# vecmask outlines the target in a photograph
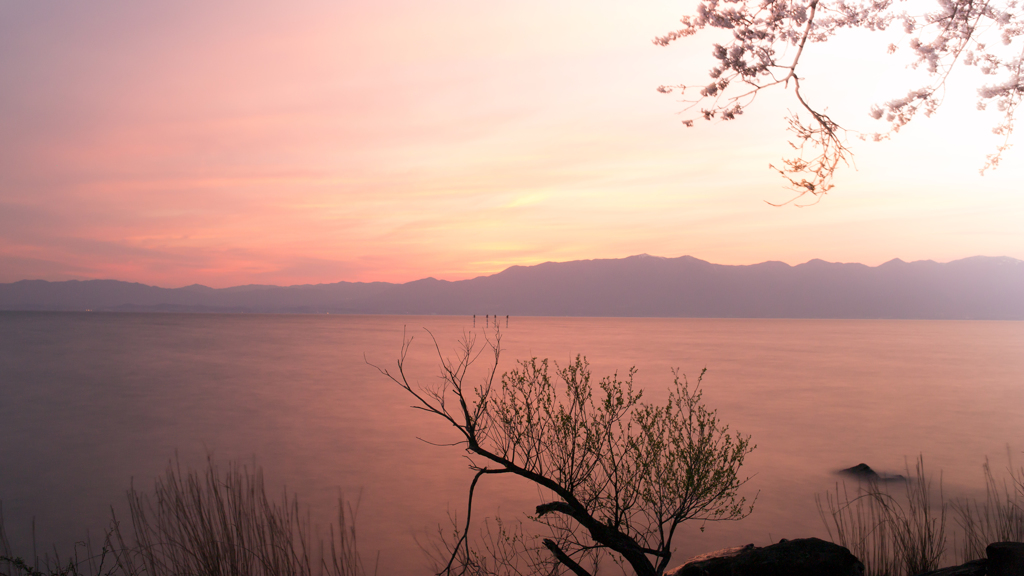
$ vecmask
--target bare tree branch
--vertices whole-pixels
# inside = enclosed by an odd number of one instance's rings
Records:
[[[590,572],[587,571],[569,556],[551,539],[544,539],[543,542],[544,546],[550,550],[555,557],[557,559],[574,573],[578,576],[591,576]]]
[[[616,554],[640,576],[658,576],[666,570],[676,526],[689,519],[722,520],[743,518],[751,511],[736,491],[746,482],[737,475],[746,455],[754,448],[746,436],[732,435],[701,402],[700,379],[693,389],[676,374],[667,405],[657,406],[641,403],[642,392],[632,389],[633,368],[625,381],[611,375],[594,386],[586,360],[581,357],[550,375],[547,361],[528,360],[502,375],[499,388],[495,387],[500,350],[500,331],[485,339],[495,361],[485,371],[480,385],[470,390],[467,381],[470,367],[480,355],[472,335],[464,335],[454,359],[445,358],[436,339],[432,340],[441,365],[442,386],[428,389],[411,385],[404,367],[410,340],[404,337],[396,372],[377,370],[415,397],[418,408],[437,415],[455,427],[465,441],[460,443],[470,456],[488,461],[486,466],[469,461],[475,474],[470,487],[465,525],[457,526],[455,544],[447,544],[447,561],[440,573],[451,574],[477,562],[469,541],[475,488],[485,474],[512,474],[532,483],[552,497],[537,507],[535,520],[552,533],[543,544],[557,561],[577,573],[587,573],[578,559],[606,551]]]

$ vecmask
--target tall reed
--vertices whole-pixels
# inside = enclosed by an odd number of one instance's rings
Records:
[[[958,552],[963,562],[986,557],[985,549],[989,543],[1004,541],[1024,542],[1024,467],[1015,470],[1010,459],[1008,467],[1009,479],[1003,481],[1002,486],[996,481],[987,458],[983,467],[986,489],[986,499],[982,502],[964,499],[958,500],[952,505],[964,538],[962,546]]]
[[[121,576],[114,562],[114,551],[111,546],[108,533],[99,552],[96,551],[88,534],[85,540],[76,542],[68,556],[62,557],[55,545],[51,556],[49,551],[44,551],[41,559],[38,553],[35,538],[35,521],[32,522],[32,555],[28,561],[14,553],[6,532],[2,506],[0,501],[0,576]]]
[[[872,482],[866,491],[859,487],[857,496],[851,498],[844,482],[841,491],[837,483],[834,493],[826,493],[826,500],[823,504],[819,495],[815,497],[817,506],[830,538],[833,542],[846,548],[865,564],[866,571],[865,576],[891,576],[897,574],[897,565],[892,539],[889,533],[889,525],[871,494],[879,489]],[[829,513],[825,513],[826,506]]]
[[[913,475],[907,465],[907,473],[903,481],[904,498],[898,499],[890,495],[881,482],[870,481],[860,487],[857,495],[851,499],[844,483],[841,493],[837,484],[834,496],[828,492],[824,503],[816,495],[816,503],[831,540],[847,548],[865,564],[866,576],[914,576],[937,568],[946,548],[946,516],[948,507],[943,497],[940,478],[938,501],[932,498],[930,481],[925,474],[923,458],[919,456]]]
[[[74,556],[65,563],[55,554],[53,561],[48,559],[42,569],[13,555],[0,522],[0,576],[239,576],[355,576],[367,573],[357,550],[353,508],[339,500],[338,519],[328,530],[326,543],[312,528],[309,513],[303,514],[296,498],[284,492],[280,501],[271,500],[267,495],[261,468],[230,463],[223,476],[209,457],[205,471],[185,470],[176,462],[169,465],[164,475],[156,480],[153,494],[139,492],[133,485],[127,492],[130,515],[130,529],[114,516],[99,553],[94,553],[91,546],[76,547]]]

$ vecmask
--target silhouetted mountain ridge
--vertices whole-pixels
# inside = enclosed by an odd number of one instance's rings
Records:
[[[852,263],[833,263],[816,259],[794,266],[775,261],[743,266],[717,265],[689,256],[665,258],[643,254],[620,259],[586,260],[511,267],[497,274],[458,281],[439,280],[431,277],[402,284],[378,282],[287,286],[251,285],[215,289],[200,285],[169,289],[111,280],[53,282],[29,280],[0,285],[0,310],[180,311],[187,312],[322,313],[583,316],[803,318],[887,318],[1024,320],[1024,261],[1006,257],[972,257],[943,264],[932,261],[905,262],[897,258],[875,267]]]

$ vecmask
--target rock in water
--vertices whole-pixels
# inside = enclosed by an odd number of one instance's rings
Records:
[[[837,471],[839,473],[855,477],[861,480],[886,482],[893,481],[900,481],[905,480],[903,476],[898,474],[892,475],[887,474],[881,475],[874,471],[871,467],[864,463],[857,464],[859,465]]]
[[[666,573],[667,576],[863,576],[865,568],[863,564],[845,548],[816,538],[783,540],[776,544],[759,548],[745,548],[740,552],[731,556],[702,559],[695,559]]]
[[[870,478],[878,478],[879,476],[872,468],[865,463],[861,463],[857,465],[849,468],[839,470],[840,473],[861,477]]]

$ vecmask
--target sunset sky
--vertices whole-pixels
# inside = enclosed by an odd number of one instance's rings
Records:
[[[814,207],[770,207],[792,196],[768,165],[787,153],[784,113],[798,106],[789,92],[766,94],[737,122],[682,127],[678,97],[657,93],[659,84],[705,83],[714,35],[694,36],[664,49],[651,43],[694,9],[694,2],[578,0],[439,0],[181,1],[173,2],[0,0],[0,281],[110,278],[173,287],[197,283],[218,287],[255,283],[281,285],[346,281],[408,281],[429,276],[452,280],[497,272],[511,265],[648,254],[671,257],[689,255],[724,265],[773,260],[796,264],[815,258],[875,265],[891,259],[947,261],[974,255],[1024,257],[1024,144],[1009,150],[999,170],[979,176],[986,155],[1001,142],[989,131],[998,119],[973,107],[979,76],[969,69],[955,74],[943,108],[932,118],[920,118],[889,143],[852,142],[856,165],[841,172],[831,193]],[[881,39],[857,32],[813,49],[803,71],[809,95],[849,128],[880,129],[867,114],[870,104],[902,95],[909,75],[899,54],[887,56]]]

